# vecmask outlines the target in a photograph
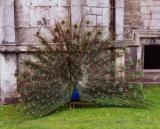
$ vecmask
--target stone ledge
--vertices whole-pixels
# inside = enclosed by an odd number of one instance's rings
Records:
[[[144,37],[148,38],[157,37],[159,38],[160,36],[160,30],[134,30],[133,34],[131,39],[119,40],[115,41],[114,46],[119,48],[122,47],[138,47],[140,44],[136,41],[138,36],[140,38]],[[31,52],[31,50],[29,48],[30,45],[40,47],[42,47],[42,45],[38,43],[15,43],[4,42],[0,43],[0,51],[1,53],[6,52],[20,53],[23,52]],[[53,45],[55,44],[53,43],[49,43]]]
[[[43,47],[41,44],[37,43],[32,43],[34,44],[28,43],[20,43],[18,44],[14,43],[10,43],[2,44],[1,42],[0,47],[0,53],[6,53],[4,52],[11,53],[21,53],[26,52],[30,52],[34,51],[29,48],[31,46],[39,47]],[[114,46],[119,48],[120,47],[134,47],[138,46],[135,42],[134,40],[117,40],[119,41],[115,41]],[[54,46],[54,43],[50,43],[50,44]]]
[[[14,97],[12,98],[3,98],[5,99],[0,98],[0,105],[14,104],[18,103],[19,101],[19,97]]]
[[[30,43],[25,44],[21,43],[23,44],[9,43],[7,44],[0,44],[0,52],[2,53],[6,52],[11,53],[9,52],[17,53],[24,52],[28,52],[32,50],[29,50],[29,47],[30,45],[35,46],[42,46],[37,43],[38,44],[28,44]]]

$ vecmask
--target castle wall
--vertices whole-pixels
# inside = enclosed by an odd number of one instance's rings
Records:
[[[80,22],[80,18],[84,17],[85,21],[91,21],[90,27],[100,25],[104,28],[103,33],[104,37],[110,37],[110,17],[111,13],[110,0],[0,0],[0,97],[2,102],[5,101],[5,98],[11,98],[15,95],[17,87],[17,73],[22,67],[21,62],[27,57],[28,53],[28,44],[37,44],[38,42],[34,35],[38,31],[48,36],[49,34],[46,30],[54,25],[55,20],[59,21],[64,20],[69,21],[71,20],[72,24]],[[126,54],[125,59],[127,62],[127,59],[131,58],[135,60],[141,60],[143,63],[143,51],[144,41],[148,42],[150,41],[146,39],[142,41],[141,38],[158,38],[160,35],[160,0],[116,0],[116,16],[115,20],[116,28],[116,39],[117,45],[124,46],[128,46],[128,54]],[[123,65],[124,61],[124,57],[117,60],[117,65]],[[142,65],[137,63],[137,69],[143,70]]]

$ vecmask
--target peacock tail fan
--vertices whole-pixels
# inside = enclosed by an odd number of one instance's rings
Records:
[[[22,96],[21,99],[24,111],[24,115],[28,116],[32,116],[35,117],[35,118],[44,116],[50,114],[55,111],[60,107],[65,105],[66,104],[70,101],[70,97],[69,92],[65,86],[64,89],[58,90],[60,89],[53,86],[54,87],[43,87],[45,86],[33,87],[32,85],[32,88],[28,87],[21,90],[23,90],[23,94],[21,93]],[[24,92],[24,91],[26,91],[25,95]],[[28,93],[26,92],[29,91]]]
[[[22,79],[19,82],[18,92],[19,92],[21,96],[20,101],[22,102],[24,109],[25,115],[30,116],[39,117],[44,116],[53,112],[59,108],[60,107],[66,104],[70,101],[70,97],[69,90],[67,82],[63,79],[68,77],[62,75],[61,71],[61,67],[56,65],[60,64],[57,62],[55,62],[60,60],[50,60],[48,59],[53,59],[53,53],[51,58],[49,53],[49,55],[45,57],[46,61],[45,63],[44,60],[36,61],[25,61],[25,64],[29,70],[25,71],[21,76]],[[36,56],[38,58],[37,53]]]
[[[117,88],[109,88],[115,86],[112,84],[106,83],[106,85],[101,87],[102,86],[97,87],[94,85],[91,86],[93,87],[85,87],[80,85],[76,86],[79,88],[77,88],[79,92],[81,100],[96,104],[102,106],[119,106],[132,107],[136,107],[143,108],[147,106],[146,104],[148,103],[144,102],[144,94],[140,92],[137,92],[137,90],[129,89],[125,91],[122,91],[123,88],[125,88],[125,86],[117,86]],[[136,85],[135,87],[137,88]],[[120,85],[119,83],[118,85]]]
[[[136,77],[136,74],[129,74],[134,72],[129,71],[133,65],[133,63],[129,62],[129,67],[125,68],[121,68],[117,73],[123,73],[130,76],[117,77],[116,64],[115,59],[123,55],[123,53],[117,52],[114,46],[114,42],[110,39],[105,40],[101,40],[103,36],[101,34],[104,28],[97,26],[89,29],[83,28],[82,24],[82,20],[79,25],[75,24],[72,29],[66,27],[65,22],[60,23],[56,21],[54,29],[49,29],[53,37],[50,37],[54,43],[50,43],[46,38],[38,33],[36,35],[40,42],[41,47],[32,45],[29,47],[32,51],[32,58],[29,60],[25,60],[24,63],[25,68],[23,72],[19,74],[18,79],[18,92],[21,96],[20,100],[24,108],[25,114],[30,116],[39,117],[44,116],[50,114],[68,103],[77,99],[83,100],[100,105],[105,106],[109,104],[118,105],[122,105],[137,106],[142,105],[144,101],[144,97],[143,93],[142,88],[138,83],[133,83]],[[90,23],[86,22],[87,26]],[[116,99],[116,101],[112,100]]]
[[[51,34],[52,33],[54,44],[50,43],[46,38],[38,33],[36,35],[40,42],[40,47],[32,45],[31,44],[30,49],[32,52],[32,58],[29,60],[25,60],[23,64],[25,69],[19,74],[18,79],[18,92],[21,96],[20,101],[23,106],[24,111],[25,115],[29,116],[38,117],[44,116],[50,114],[55,111],[60,107],[65,105],[71,101],[71,97],[73,89],[74,89],[74,85],[77,79],[82,75],[80,67],[81,63],[80,62],[80,57],[83,55],[80,55],[80,48],[78,44],[71,41],[73,35],[74,35],[74,41],[79,42],[78,34],[74,31],[75,34],[70,34],[69,30],[64,29],[57,21],[54,29],[50,29]],[[80,30],[75,30],[78,31],[80,34]]]
[[[123,76],[117,76],[117,72],[115,69],[116,65],[115,62],[115,56],[118,57],[115,55],[122,56],[115,51],[113,51],[113,49],[109,47],[104,43],[105,44],[99,44],[94,46],[92,50],[95,52],[93,52],[85,55],[83,59],[83,64],[81,68],[82,68],[83,74],[82,78],[80,79],[77,86],[80,96],[81,99],[90,102],[100,105],[104,106],[107,105],[118,105],[123,106],[121,105],[136,107],[142,107],[146,106],[146,104],[144,100],[144,95],[142,85],[140,82],[135,82],[136,75],[137,74],[132,71],[130,74],[130,78],[129,76],[125,76],[133,66],[131,67],[126,70],[126,68],[122,67],[119,72],[126,74]]]

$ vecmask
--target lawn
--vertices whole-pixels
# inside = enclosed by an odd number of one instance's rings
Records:
[[[68,109],[65,110],[60,112],[57,112],[49,116],[40,119],[34,120],[26,120],[22,117],[20,115],[16,110],[14,110],[12,106],[1,106],[0,109],[0,129],[160,129],[160,87],[155,87],[153,88],[147,88],[146,91],[146,98],[150,101],[151,105],[149,108],[145,109],[123,108],[110,107],[106,108],[80,108],[72,110]]]

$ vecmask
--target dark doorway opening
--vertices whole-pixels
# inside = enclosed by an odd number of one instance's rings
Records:
[[[144,47],[144,69],[160,69],[160,45],[147,45],[145,46]]]

